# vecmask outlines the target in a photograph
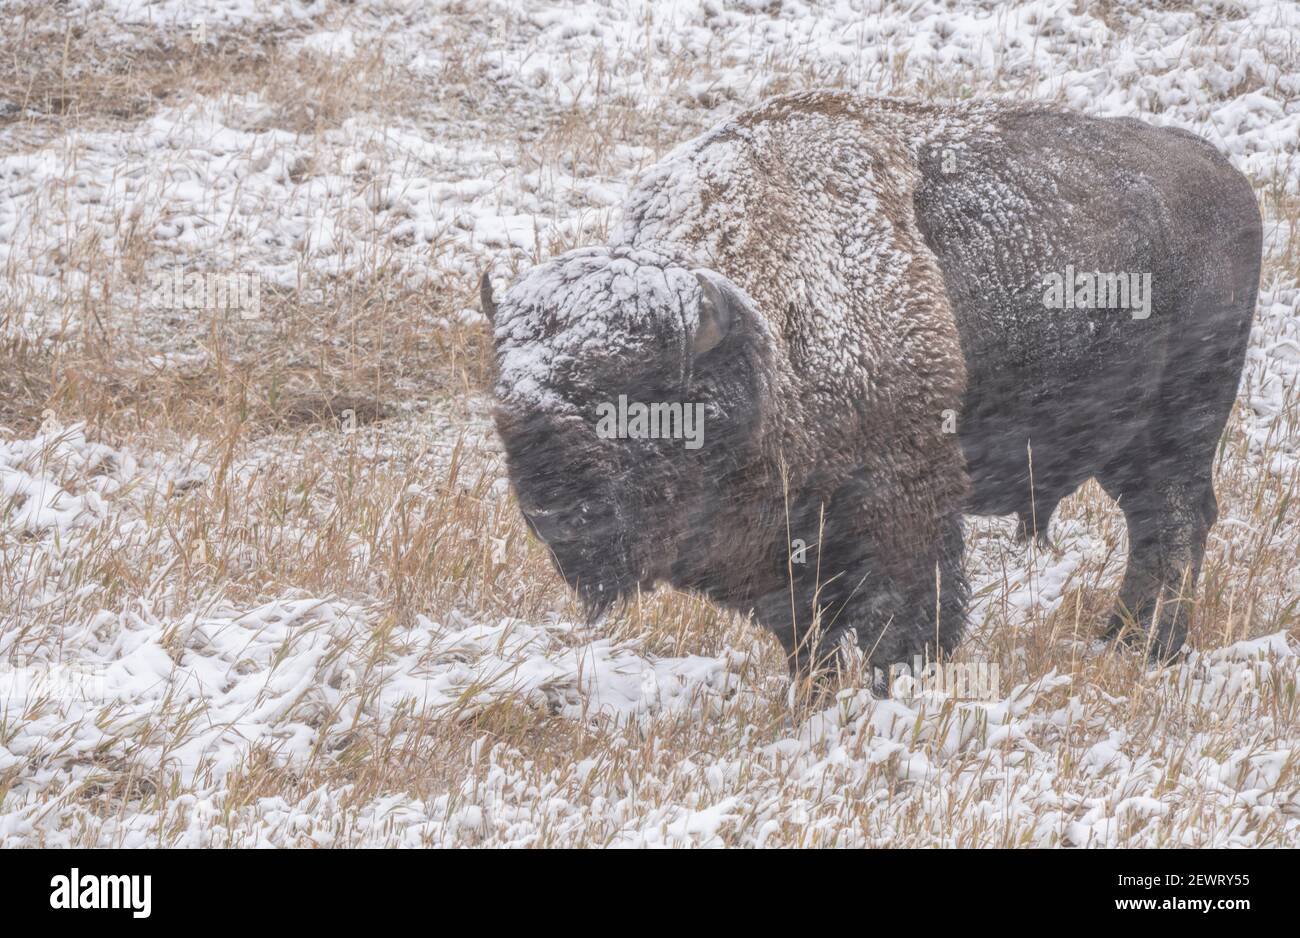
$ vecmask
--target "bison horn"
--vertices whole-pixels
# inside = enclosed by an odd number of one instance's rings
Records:
[[[737,287],[724,277],[712,271],[701,269],[693,272],[701,288],[701,296],[698,306],[698,325],[695,332],[692,349],[696,357],[703,355],[717,346],[728,334],[739,316],[745,301]]]
[[[495,323],[497,308],[493,296],[489,274],[485,271],[481,277],[479,287],[481,310],[490,323]]]

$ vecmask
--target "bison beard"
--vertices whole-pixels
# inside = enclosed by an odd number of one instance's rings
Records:
[[[820,91],[772,99],[689,142],[651,169],[629,199],[609,246],[572,251],[527,272],[497,303],[484,277],[483,308],[493,320],[499,367],[496,420],[524,517],[592,612],[662,580],[753,616],[780,639],[796,676],[815,670],[851,635],[876,669],[952,651],[962,631],[969,591],[961,569],[961,512],[1019,514],[1025,533],[1044,533],[1055,506],[1091,476],[1119,501],[1129,528],[1130,556],[1110,634],[1136,635],[1159,661],[1173,657],[1185,640],[1191,592],[1216,510],[1211,474],[1214,452],[1236,394],[1260,271],[1261,223],[1250,186],[1213,147],[1189,134],[1042,107],[979,103],[955,109]],[[698,450],[671,439],[606,439],[595,432],[597,414],[622,398],[702,407],[704,426]],[[1045,308],[1043,277],[1062,271],[1109,272],[1147,282],[1141,317],[1108,308]]]

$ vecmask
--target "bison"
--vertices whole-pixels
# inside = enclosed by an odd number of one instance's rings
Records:
[[[1026,535],[1042,534],[1058,502],[1093,477],[1123,509],[1131,547],[1110,632],[1138,636],[1158,661],[1169,660],[1185,642],[1189,600],[1217,508],[1211,469],[1243,366],[1261,267],[1261,220],[1250,184],[1212,145],[1186,131],[1032,104],[983,101],[951,107],[821,90],[773,98],[690,140],[647,171],[628,199],[608,245],[573,250],[527,271],[497,300],[487,276],[481,282],[483,308],[493,322],[497,367],[495,419],[522,514],[592,614],[662,581],[751,615],[780,639],[795,677],[819,668],[841,641],[855,641],[875,668],[952,651],[962,632],[969,591],[962,569],[962,514],[1017,514]],[[687,416],[698,416],[695,446],[682,439]]]

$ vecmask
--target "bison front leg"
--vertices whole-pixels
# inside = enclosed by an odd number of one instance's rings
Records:
[[[816,565],[788,564],[790,589],[780,604],[768,603],[764,623],[781,639],[795,686],[818,699],[850,660],[842,652],[856,645],[866,676],[878,693],[886,689],[890,668],[901,663],[913,668],[916,657],[928,663],[953,651],[963,632],[969,589],[962,568],[963,541],[959,514],[940,522],[938,537],[929,543],[910,545],[901,557],[896,549],[887,555],[873,548],[870,529],[829,533],[822,539]]]

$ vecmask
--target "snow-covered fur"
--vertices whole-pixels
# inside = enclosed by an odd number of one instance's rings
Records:
[[[1211,457],[1234,396],[1259,275],[1259,217],[1248,185],[1211,146],[1190,135],[1051,109],[986,103],[950,108],[816,91],[772,99],[689,141],[650,170],[629,199],[609,246],[576,250],[532,269],[496,302],[485,280],[483,305],[494,318],[499,367],[497,423],[524,516],[593,611],[661,580],[750,613],[780,638],[797,673],[851,634],[878,667],[953,648],[962,628],[967,589],[961,568],[961,510],[1020,513],[1026,528],[1042,531],[1059,499],[1095,474],[1126,510],[1133,548],[1120,611],[1150,622],[1159,598],[1168,609],[1154,633],[1161,655],[1181,646],[1186,614],[1177,599],[1194,580],[1212,514]],[[1077,270],[1150,273],[1152,309],[1144,319],[1118,309],[1045,307],[1044,278]],[[600,417],[619,401],[704,406],[702,446],[647,436],[633,425],[617,439],[599,431]]]

